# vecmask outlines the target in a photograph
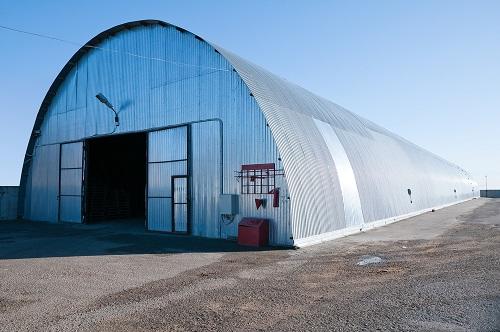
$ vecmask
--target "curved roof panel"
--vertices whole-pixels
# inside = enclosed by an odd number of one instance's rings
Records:
[[[475,184],[466,171],[332,102],[316,95],[265,70],[220,47],[213,45],[219,52],[226,57],[248,86],[264,113],[273,133],[284,164],[292,200],[292,226],[295,239],[313,238],[322,234],[331,234],[349,228],[358,230],[375,221],[385,220],[450,203],[474,195],[472,188]],[[355,179],[347,190],[341,178],[352,172]],[[348,161],[342,164],[344,152]],[[326,130],[325,124],[334,131]],[[331,144],[337,141],[341,144]]]

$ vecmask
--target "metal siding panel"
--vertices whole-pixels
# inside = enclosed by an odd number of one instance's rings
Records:
[[[187,127],[179,127],[170,129],[149,133],[149,148],[148,150],[149,162],[159,162],[176,160],[187,159]]]
[[[60,196],[60,219],[62,222],[81,223],[81,196]]]
[[[176,203],[187,203],[187,178],[176,178],[174,181],[174,191],[173,196],[175,204]]]
[[[315,177],[323,178],[331,162],[319,156],[314,151],[327,146],[321,135],[315,135],[309,124],[314,119],[328,123],[334,130],[351,164],[356,180],[365,223],[398,216],[421,210],[474,197],[472,188],[477,185],[464,170],[418,147],[404,139],[374,124],[323,98],[319,97],[292,83],[288,82],[253,64],[215,45],[213,46],[229,61],[248,86],[266,117],[271,129],[284,163],[292,199],[292,215],[293,231],[295,240],[305,239],[327,232],[325,217],[329,217],[325,209],[338,210],[330,203],[334,197],[328,181],[315,181]],[[348,229],[348,223],[336,212],[341,219],[333,222],[337,225]],[[411,203],[406,190],[413,187],[415,203]],[[312,162],[319,162],[318,166],[304,167]],[[317,192],[324,193],[316,199],[311,198]],[[452,191],[457,186],[457,195]],[[307,187],[313,187],[312,193]]]
[[[362,225],[364,222],[359,195],[355,177],[351,164],[343,147],[333,129],[329,124],[319,120],[315,120],[315,123],[322,135],[329,149],[332,159],[332,167],[336,168],[338,179],[342,193],[345,219],[345,227],[350,227]]]
[[[61,153],[60,170],[60,179],[59,214],[60,221],[67,222],[82,223],[82,217],[81,194],[82,192],[83,142],[76,142],[74,143],[69,143],[61,144],[60,149]]]
[[[173,193],[171,192],[172,188],[172,176],[179,175],[187,175],[187,161],[174,161],[181,159],[187,159],[187,127],[178,127],[149,133],[148,144],[148,227],[150,230],[165,231],[172,231],[172,218],[171,214]],[[169,203],[169,207],[161,205]],[[165,211],[168,207],[169,211]]]
[[[297,221],[293,226],[293,237],[297,239],[345,228],[345,220],[341,189],[336,169],[323,166],[331,163],[331,155],[325,144],[316,144],[322,137],[311,118],[298,113],[293,118],[282,116],[278,118],[284,127],[288,129],[286,137],[287,144],[293,148],[288,151],[290,157],[302,162],[289,164],[287,160],[283,155],[283,161],[291,194],[292,218]],[[309,133],[306,137],[299,134],[302,130]]]
[[[77,142],[75,143],[61,144],[61,152],[62,156],[61,163],[61,168],[81,168],[82,166],[83,146],[83,142]]]
[[[31,206],[33,194],[32,190],[33,172],[33,164],[31,164],[30,167],[29,171],[27,173],[25,187],[25,193],[24,202],[20,201],[18,201],[18,205],[20,204],[24,204],[24,209],[21,214],[20,212],[22,211],[18,211],[18,216],[25,219],[30,220],[34,220],[36,219],[32,217],[32,213]],[[32,163],[33,159],[31,159]],[[22,200],[21,196],[20,199]]]
[[[74,137],[81,137],[84,131],[84,127],[80,121],[85,110],[83,109],[76,109],[74,110],[66,111],[65,113],[61,113],[57,114],[57,118],[58,138],[57,142],[62,142],[70,140]]]
[[[177,175],[187,175],[187,164],[184,160],[180,162],[158,163],[149,163],[148,168],[148,196],[153,197],[172,197],[171,188],[171,177]]]
[[[57,166],[59,163],[59,145],[56,144],[49,147],[49,157],[51,167],[47,168],[47,190],[48,212],[48,220],[54,223],[58,221],[58,203],[59,187],[59,171]]]
[[[82,169],[61,169],[61,188],[60,186],[61,195],[81,195]]]
[[[17,218],[17,213],[18,191],[19,187],[15,186],[0,186],[0,220],[13,220]]]
[[[77,80],[78,70],[76,65],[70,72],[67,77],[63,86],[66,92],[66,106],[65,111],[75,110],[77,107]]]
[[[86,108],[87,104],[87,88],[88,88],[87,84],[88,80],[87,63],[86,59],[83,59],[77,63],[77,71],[76,94],[76,109]]]
[[[36,148],[32,163],[32,169],[31,184],[29,193],[30,195],[30,205],[28,219],[33,220],[57,222],[58,201],[57,199],[58,195],[59,175],[58,167],[59,163],[59,145],[50,145],[48,146],[41,146]]]
[[[32,164],[31,171],[32,175],[31,194],[30,192],[31,197],[30,218],[33,220],[47,221],[46,212],[43,204],[43,200],[46,196],[47,185],[44,180],[47,167],[49,166],[46,154],[44,153],[45,147],[36,147],[32,159]]]
[[[220,182],[219,144],[220,130],[217,122],[207,122],[192,125],[192,165],[193,201],[192,205],[193,217],[193,234],[211,237],[237,237],[237,224],[242,217],[251,216],[270,219],[270,240],[272,244],[290,244],[291,231],[289,225],[289,205],[287,185],[284,178],[277,178],[277,186],[281,188],[280,193],[280,208],[274,208],[270,207],[257,210],[255,206],[255,195],[239,195],[239,214],[229,225],[223,225],[218,211],[219,192],[215,189]],[[274,141],[264,118],[253,98],[249,94],[248,89],[237,75],[225,76],[220,76],[219,88],[232,93],[218,93],[218,97],[214,99],[218,104],[219,113],[224,122],[224,138],[223,169],[222,173],[224,186],[222,192],[236,194],[240,194],[240,184],[234,177],[235,171],[240,169],[242,164],[254,163],[275,162],[279,168],[281,165]],[[270,202],[270,195],[262,195]]]
[[[178,232],[186,232],[188,231],[187,224],[187,205],[185,204],[174,204],[174,211],[175,231]]]
[[[221,159],[220,124],[217,122],[205,122],[191,125],[191,145],[192,149],[190,162],[192,166],[191,183],[192,187],[191,189],[192,233],[197,236],[218,237],[220,232],[219,226],[218,201],[221,190]]]
[[[46,151],[48,147],[37,147],[34,152],[32,162],[32,166],[31,170],[32,174],[31,197],[31,207],[30,209],[31,213],[30,218],[33,220],[48,221],[47,206],[45,200],[47,196],[47,192],[48,188],[46,180],[47,179],[46,174],[47,170],[50,165]]]
[[[148,229],[155,231],[162,231],[171,232],[172,218],[172,198],[148,198]]]

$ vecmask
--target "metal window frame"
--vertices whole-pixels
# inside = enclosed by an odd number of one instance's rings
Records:
[[[70,140],[59,143],[59,164],[58,199],[58,215],[57,219],[58,223],[65,222],[60,220],[61,208],[61,196],[81,197],[81,223],[86,224],[88,221],[86,217],[86,193],[88,184],[86,180],[88,175],[88,162],[87,157],[88,141],[97,138],[142,133],[146,133],[146,166],[145,205],[145,229],[149,231],[148,218],[148,198],[172,198],[172,210],[174,209],[174,200],[173,196],[149,196],[149,164],[179,162],[186,161],[186,175],[180,175],[172,176],[171,179],[178,177],[185,177],[187,181],[187,232],[175,232],[175,225],[172,225],[172,232],[167,231],[162,233],[186,234],[190,236],[192,228],[191,222],[192,218],[191,213],[191,192],[192,170],[191,156],[192,154],[191,140],[192,124],[214,121],[219,122],[220,126],[221,146],[223,145],[222,134],[222,121],[219,119],[209,119],[207,120],[197,121],[151,129],[150,130],[134,131],[112,135],[99,135],[96,137],[89,137],[78,140]],[[178,128],[180,127],[186,127],[186,154],[187,158],[167,161],[157,161],[149,162],[149,133]],[[81,191],[80,195],[72,194],[61,195],[61,169],[82,169],[81,187]],[[67,168],[61,167],[62,145],[67,144],[72,144],[75,143],[82,143],[82,167],[71,167]],[[172,212],[172,223],[174,223],[174,213]],[[222,151],[221,147],[221,163],[223,162]],[[221,188],[223,183],[221,178]]]
[[[191,123],[172,126],[166,127],[159,129],[147,131],[147,153],[149,150],[149,134],[155,132],[185,127],[186,129],[186,159],[181,159],[149,162],[149,155],[147,155],[147,161],[146,165],[147,169],[146,194],[146,198],[145,202],[146,206],[146,229],[149,231],[148,220],[148,204],[150,198],[171,198],[171,231],[152,231],[162,233],[182,235],[191,235],[191,206],[190,202],[191,188],[191,151]],[[173,163],[174,162],[186,162],[186,174],[182,175],[175,175],[171,176],[170,184],[171,188],[171,196],[149,196],[149,164]],[[183,204],[187,204],[187,224],[186,231],[179,232],[175,230],[175,217],[174,213],[175,207],[174,196],[173,191],[175,178],[186,178],[187,192],[187,197],[186,199],[187,203],[181,203]]]
[[[179,175],[171,176],[171,189],[172,195],[171,199],[172,199],[171,209],[172,223],[171,225],[172,233],[179,234],[191,234],[191,228],[190,205],[190,192],[189,175]],[[176,231],[175,226],[175,205],[186,205],[186,231]],[[175,189],[175,179],[186,179],[186,203],[179,203],[175,202],[174,187]]]
[[[58,186],[58,192],[57,199],[58,203],[57,212],[57,223],[63,223],[68,222],[61,220],[61,197],[81,197],[80,206],[80,223],[84,223],[85,209],[85,202],[86,180],[86,149],[87,147],[86,140],[79,140],[77,141],[65,142],[59,144],[59,159]],[[74,170],[79,168],[81,171],[81,179],[80,194],[61,194],[61,188],[62,170]],[[62,167],[62,159],[63,155],[62,150],[63,145],[68,144],[74,144],[77,143],[81,143],[82,145],[81,167]]]

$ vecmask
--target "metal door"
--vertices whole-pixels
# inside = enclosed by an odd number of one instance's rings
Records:
[[[147,224],[149,230],[169,232],[177,232],[186,233],[189,231],[188,214],[189,212],[187,203],[188,199],[188,144],[189,130],[187,126],[183,126],[152,132],[150,132],[148,138],[148,159]],[[180,194],[184,190],[184,194]]]
[[[74,143],[66,143],[60,145],[60,158],[59,169],[60,173],[59,180],[59,209],[58,213],[60,222],[65,222],[82,223],[82,201],[83,161],[84,160],[83,155],[84,151],[83,146],[83,142],[76,142]]]
[[[173,232],[188,233],[189,229],[188,228],[188,181],[187,176],[173,176],[172,179],[172,186],[173,198],[172,211],[173,221],[172,228]]]

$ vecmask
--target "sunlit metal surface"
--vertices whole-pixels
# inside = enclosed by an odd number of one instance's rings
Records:
[[[346,223],[346,227],[360,226],[364,223],[360,200],[354,173],[351,164],[343,147],[337,136],[331,126],[327,123],[316,119],[315,121],[316,125],[321,133],[331,155],[332,159],[330,163],[331,168],[335,167],[336,173],[332,172],[331,176],[338,176],[340,186],[342,193],[344,208],[344,212]]]
[[[331,102],[282,79],[243,59],[184,30],[160,21],[140,21],[117,26],[97,36],[88,43],[103,49],[81,48],[57,76],[42,104],[34,126],[34,132],[40,130],[41,136],[33,135],[28,145],[20,185],[20,215],[33,220],[57,221],[59,144],[105,135],[157,130],[172,126],[185,125],[191,128],[189,161],[191,184],[191,234],[210,237],[231,237],[236,235],[239,218],[247,216],[269,218],[271,222],[271,244],[304,244],[339,235],[343,231],[357,228],[477,196],[476,184],[464,170]],[[239,194],[240,187],[234,173],[244,164],[271,162],[285,170],[286,177],[278,177],[276,186],[280,188],[280,208],[255,209],[255,195],[239,195],[240,213],[232,223],[221,222],[218,210],[218,199],[221,194]],[[159,218],[171,218],[170,212],[158,198],[148,201],[148,214],[157,214]],[[120,125],[115,132],[114,115],[94,97],[99,93],[104,94],[113,104],[120,116]],[[155,184],[155,180],[150,177],[151,188],[162,195],[170,190]],[[159,146],[158,155],[171,153]],[[153,177],[157,170],[149,169]]]
[[[442,206],[477,196],[477,185],[465,170],[364,119],[337,105],[277,76],[258,66],[253,64],[230,52],[216,46],[219,52],[224,55],[239,73],[255,97],[270,126],[283,161],[291,197],[292,230],[296,244],[305,245],[347,234],[344,230],[359,230],[348,225],[355,225],[359,219],[359,214],[344,215],[343,197],[338,177],[332,176],[332,161],[326,142],[315,124],[318,120],[327,123],[331,126],[342,145],[353,169],[365,225],[379,221],[385,221],[434,207]],[[347,205],[356,206],[357,202],[353,201]],[[408,194],[407,189],[412,190],[412,198]],[[322,233],[332,235],[319,237]]]
[[[271,219],[270,242],[274,244],[292,244],[286,181],[282,178],[278,179],[282,203],[279,208],[256,209],[253,195],[240,195],[240,187],[234,172],[240,169],[241,164],[273,162],[282,167],[277,148],[265,118],[247,87],[225,58],[215,51],[213,47],[192,34],[163,23],[151,22],[149,24],[128,24],[102,34],[92,42],[105,49],[121,51],[169,61],[158,61],[130,56],[124,53],[90,49],[78,52],[57,78],[42,104],[35,126],[42,134],[30,140],[21,182],[23,187],[21,215],[28,219],[57,222],[58,171],[59,147],[61,143],[81,140],[111,134],[116,135],[131,132],[152,131],[171,126],[185,125],[191,128],[190,158],[191,176],[191,234],[209,237],[236,237],[237,224],[242,216],[257,216]],[[171,196],[169,183],[162,182],[170,171],[152,163],[149,167],[150,196]],[[218,210],[218,199],[223,194],[239,194],[240,213],[232,222],[222,222]],[[148,202],[148,217],[157,220],[171,220],[171,202],[169,198],[150,198]],[[152,132],[150,138],[150,157],[160,159],[177,155],[178,145],[167,145],[153,138],[156,133]],[[114,114],[94,97],[100,92],[113,104],[120,116],[120,125],[114,133]],[[171,230],[162,225],[155,225],[151,219],[150,229]],[[33,175],[43,173],[43,177]]]
[[[188,157],[187,153],[188,149],[188,140],[187,127],[183,126],[153,132],[149,133],[148,144],[148,205],[152,208],[148,210],[147,219],[148,229],[156,231],[163,231],[170,232],[174,231],[172,224],[176,218],[178,207],[172,208],[172,204],[175,203],[176,189],[172,193],[172,180],[174,176],[188,176]]]

